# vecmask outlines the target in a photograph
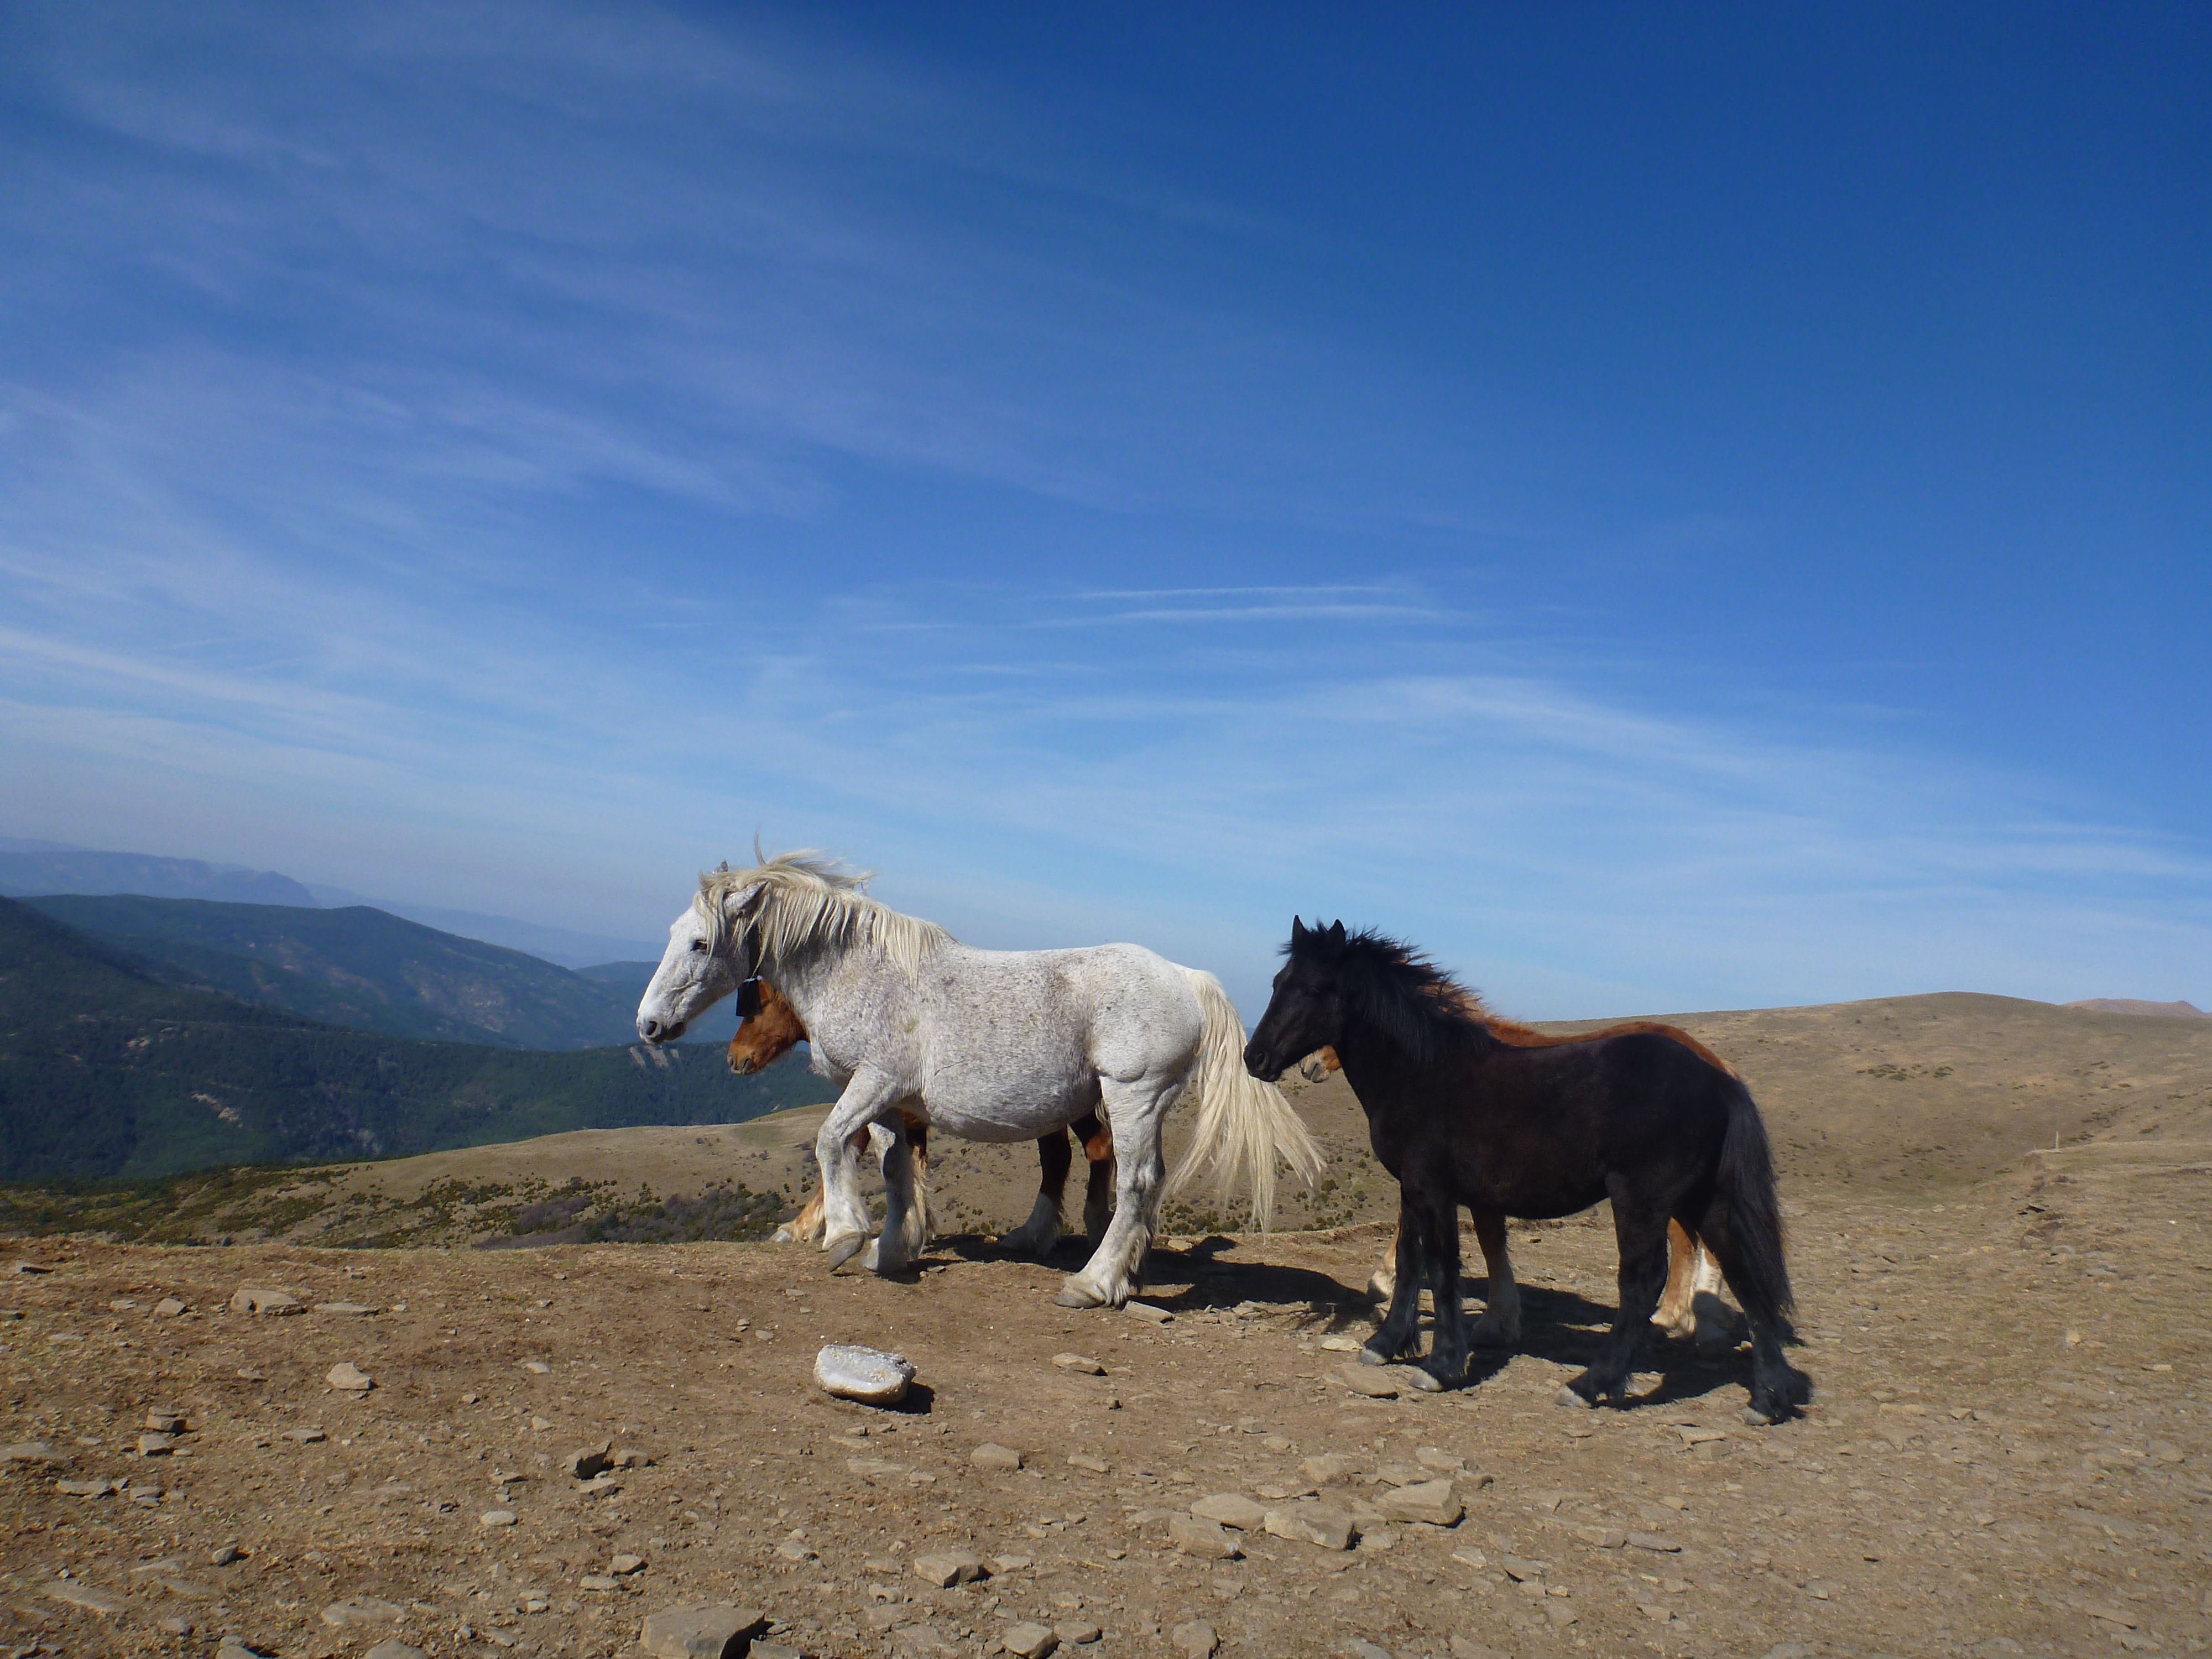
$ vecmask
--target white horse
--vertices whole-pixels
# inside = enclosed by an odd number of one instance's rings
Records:
[[[805,1024],[816,1070],[843,1088],[816,1142],[825,1191],[824,1248],[833,1270],[869,1245],[869,1219],[859,1190],[853,1136],[871,1125],[885,1131],[886,1216],[870,1264],[886,1274],[903,1268],[920,1243],[902,1107],[942,1130],[977,1141],[1025,1141],[1103,1109],[1118,1158],[1118,1206],[1088,1265],[1066,1280],[1056,1300],[1065,1306],[1121,1305],[1128,1297],[1153,1235],[1162,1198],[1203,1180],[1248,1188],[1256,1226],[1269,1226],[1279,1158],[1310,1185],[1322,1166],[1319,1148],[1278,1091],[1246,1073],[1243,1025],[1218,981],[1131,944],[1027,953],[987,951],[961,945],[937,925],[891,910],[864,894],[865,879],[811,854],[787,854],[743,870],[703,875],[694,902],[672,924],[666,952],[640,1005],[636,1029],[648,1043],[672,1042],[704,1010],[755,974],[770,978]],[[1192,1149],[1166,1188],[1159,1135],[1164,1112],[1187,1096],[1200,1106]]]

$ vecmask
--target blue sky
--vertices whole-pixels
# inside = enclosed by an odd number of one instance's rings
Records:
[[[13,7],[0,27],[0,833],[251,863],[360,890],[651,939],[702,865],[768,843],[823,846],[881,870],[880,893],[988,945],[1137,939],[1222,973],[1252,1018],[1292,911],[1391,927],[1530,1017],[1777,1004],[1945,988],[2212,1000],[2212,21],[2200,7],[1436,8],[1376,17],[1325,9],[545,6]]]

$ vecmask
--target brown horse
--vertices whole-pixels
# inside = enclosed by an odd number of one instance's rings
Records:
[[[764,979],[756,979],[740,990],[738,1006],[744,1021],[726,1051],[729,1067],[737,1075],[750,1075],[778,1060],[806,1038],[805,1029],[789,1003]],[[1073,1157],[1066,1131],[1038,1139],[1041,1169],[1040,1193],[1030,1222],[1006,1239],[1009,1247],[1040,1255],[1048,1252],[1059,1236],[1060,1206]],[[1086,1114],[1070,1126],[1083,1145],[1088,1164],[1085,1231],[1095,1238],[1101,1236],[1110,1213],[1114,1170],[1111,1135],[1095,1114]],[[932,1234],[927,1194],[928,1125],[917,1116],[901,1112],[912,1151],[916,1201],[922,1212],[925,1238]],[[775,1242],[819,1243],[823,1231],[824,1192],[818,1183],[797,1217],[777,1231]],[[853,1139],[855,1150],[866,1149],[870,1134],[864,1129]]]
[[[1721,1275],[1708,1250],[1677,1221],[1668,1224],[1669,1268],[1666,1287],[1651,1322],[1670,1335],[1708,1348],[1733,1340],[1737,1325],[1717,1296]],[[1483,1346],[1512,1346],[1520,1340],[1522,1327],[1519,1298],[1510,1256],[1504,1216],[1486,1210],[1472,1213],[1476,1239],[1485,1258],[1487,1291],[1485,1316],[1470,1329],[1470,1340]],[[1730,1068],[1686,1032],[1657,1022],[1635,1021],[1607,1028],[1599,1035],[1641,1030],[1672,1037],[1727,1071]],[[1394,1298],[1398,1241],[1395,1232],[1367,1285],[1370,1295],[1385,1305]],[[1342,1067],[1334,1047],[1324,1046],[1300,1063],[1298,1070],[1308,1081],[1319,1082]],[[1540,1043],[1566,1042],[1493,1017],[1493,1028]]]

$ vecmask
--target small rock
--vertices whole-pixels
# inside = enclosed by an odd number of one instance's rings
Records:
[[[755,1638],[745,1650],[747,1659],[809,1659],[809,1656],[800,1648],[788,1644]]]
[[[9,1271],[19,1274],[44,1274],[52,1272],[52,1268],[46,1265],[28,1260],[18,1259],[10,1263]]]
[[[404,1610],[398,1605],[378,1598],[363,1596],[325,1607],[321,1613],[322,1622],[337,1628],[398,1623],[404,1616]]]
[[[577,1449],[568,1455],[561,1465],[564,1472],[578,1480],[587,1480],[611,1468],[610,1443],[602,1442],[599,1445]]]
[[[546,1361],[532,1358],[519,1362],[521,1368],[535,1375],[549,1375],[552,1368]]]
[[[1510,1579],[1518,1583],[1541,1583],[1543,1570],[1540,1565],[1509,1554],[1503,1554],[1499,1559],[1499,1565]]]
[[[211,1552],[209,1558],[210,1565],[218,1568],[232,1565],[241,1558],[241,1551],[234,1544],[225,1544]]]
[[[675,1607],[651,1614],[644,1620],[639,1644],[649,1659],[732,1659],[744,1652],[749,1639],[766,1629],[766,1615],[759,1610],[720,1604]]]
[[[155,1407],[149,1410],[141,1425],[143,1430],[174,1435],[186,1431],[188,1428],[187,1419],[180,1413],[163,1407]]]
[[[179,1615],[170,1615],[158,1620],[158,1627],[166,1633],[181,1637],[188,1637],[194,1634],[197,1627],[192,1620]]]
[[[313,1310],[318,1313],[349,1316],[373,1316],[380,1310],[376,1306],[347,1301],[334,1301],[315,1304]]]
[[[374,1387],[373,1379],[351,1362],[347,1360],[334,1366],[326,1373],[325,1380],[332,1388],[343,1391],[357,1393],[365,1392]]]
[[[286,1291],[243,1285],[234,1295],[229,1303],[230,1310],[259,1316],[287,1316],[305,1313],[305,1306],[299,1297]]]
[[[1508,1656],[1496,1650],[1462,1636],[1455,1634],[1449,1639],[1449,1650],[1453,1659],[1510,1659]]]
[[[971,1464],[979,1468],[999,1472],[1019,1471],[1023,1464],[1023,1453],[994,1443],[986,1443],[975,1448],[970,1454]]]
[[[1127,1313],[1143,1321],[1157,1325],[1164,1325],[1172,1322],[1174,1316],[1170,1310],[1155,1305],[1131,1299],[1125,1306]]]
[[[1487,1558],[1480,1549],[1471,1547],[1465,1547],[1454,1550],[1452,1559],[1478,1571],[1486,1570],[1488,1565]]]
[[[1464,1472],[1466,1466],[1465,1460],[1434,1447],[1421,1447],[1415,1451],[1415,1462],[1425,1468],[1443,1473],[1454,1474]]]
[[[586,1591],[599,1593],[617,1591],[621,1589],[621,1580],[611,1575],[599,1574],[586,1574],[579,1579],[579,1587]]]
[[[319,1427],[301,1427],[284,1431],[283,1437],[303,1444],[320,1443],[326,1438],[325,1431]]]
[[[1325,1336],[1320,1340],[1319,1346],[1325,1351],[1341,1352],[1357,1352],[1363,1345],[1362,1340],[1347,1334],[1337,1334]]]
[[[1105,1376],[1107,1368],[1094,1358],[1070,1352],[1055,1354],[1051,1362],[1057,1368],[1078,1374],[1091,1376]]]
[[[514,1512],[501,1509],[494,1509],[482,1513],[479,1517],[480,1525],[488,1528],[504,1528],[516,1524],[517,1517]]]
[[[796,1563],[804,1563],[820,1559],[818,1554],[801,1539],[786,1539],[776,1546],[776,1554],[782,1559]]]
[[[1456,1525],[1466,1511],[1449,1480],[1439,1479],[1402,1486],[1382,1494],[1376,1505],[1389,1520],[1446,1527]]]
[[[981,1578],[986,1575],[981,1560],[972,1552],[960,1550],[931,1553],[915,1557],[911,1563],[911,1569],[917,1577],[935,1587],[943,1588]]]
[[[1352,1394],[1370,1398],[1393,1400],[1398,1398],[1401,1391],[1399,1383],[1388,1374],[1389,1368],[1371,1367],[1345,1370],[1339,1375],[1344,1385]]]
[[[1060,1638],[1053,1629],[1041,1624],[1025,1621],[1009,1626],[1000,1637],[1000,1644],[1003,1650],[1021,1659],[1042,1659],[1057,1647]]]
[[[631,1470],[652,1467],[653,1462],[653,1458],[642,1451],[633,1448],[616,1449],[611,1456],[612,1468],[623,1470]]]
[[[1220,1493],[1200,1498],[1191,1505],[1192,1515],[1218,1524],[1244,1531],[1256,1530],[1263,1527],[1267,1512],[1265,1506],[1240,1493]]]
[[[1194,1620],[1176,1626],[1170,1634],[1170,1640],[1176,1651],[1188,1659],[1210,1659],[1219,1646],[1218,1638],[1212,1626],[1204,1620]]]
[[[377,1644],[367,1651],[364,1659],[428,1659],[424,1650],[394,1638],[391,1638]]]
[[[1079,1620],[1063,1622],[1054,1626],[1054,1632],[1061,1641],[1076,1645],[1085,1645],[1097,1642],[1102,1638],[1103,1632],[1097,1625]]]
[[[1726,1431],[1688,1425],[1677,1425],[1674,1430],[1687,1447],[1726,1440]]]
[[[137,1443],[137,1455],[147,1457],[168,1455],[174,1450],[176,1443],[173,1436],[167,1433],[150,1432],[139,1435]]]
[[[233,1634],[227,1634],[222,1638],[216,1659],[269,1659],[269,1656]]]
[[[625,1577],[635,1574],[643,1569],[647,1564],[643,1558],[633,1553],[615,1554],[609,1565],[610,1572],[618,1577]]]
[[[61,1480],[56,1482],[55,1491],[63,1495],[88,1498],[104,1497],[118,1489],[121,1483],[105,1480]]]
[[[1352,1659],[1394,1659],[1389,1650],[1364,1638],[1354,1638],[1348,1639],[1341,1651]]]
[[[830,1395],[873,1405],[894,1405],[904,1397],[916,1369],[901,1355],[854,1345],[828,1345],[818,1352],[814,1369],[815,1382]]]
[[[1300,1472],[1317,1486],[1354,1475],[1363,1466],[1361,1461],[1349,1455],[1329,1453],[1309,1456],[1300,1464]]]
[[[128,1604],[123,1597],[97,1586],[70,1578],[46,1585],[45,1593],[49,1598],[107,1618],[125,1612]]]
[[[1263,1519],[1264,1530],[1273,1535],[1335,1551],[1350,1549],[1355,1529],[1351,1516],[1340,1510],[1320,1504],[1296,1504],[1267,1510]]]
[[[1641,1531],[1630,1531],[1626,1535],[1626,1542],[1628,1546],[1653,1553],[1679,1553],[1682,1547],[1680,1544],[1661,1535]]]
[[[1222,1527],[1212,1520],[1193,1515],[1180,1515],[1170,1516],[1168,1528],[1170,1542],[1182,1553],[1204,1559],[1234,1559],[1243,1553],[1238,1544]]]
[[[1813,1649],[1802,1643],[1791,1641],[1775,1644],[1764,1655],[1762,1659],[1814,1659]]]
[[[0,1462],[49,1463],[62,1461],[62,1455],[48,1443],[42,1441],[27,1441],[11,1443],[0,1449]]]
[[[1104,1460],[1090,1452],[1079,1451],[1067,1455],[1066,1461],[1069,1466],[1102,1475],[1110,1473],[1110,1465]]]
[[[994,1575],[1001,1576],[1025,1570],[1032,1565],[1032,1558],[1011,1554],[994,1557],[991,1564]],[[898,1564],[893,1560],[885,1570],[895,1571],[898,1571]]]

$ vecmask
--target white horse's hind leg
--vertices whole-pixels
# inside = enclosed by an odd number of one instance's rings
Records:
[[[1165,1175],[1159,1136],[1163,1104],[1180,1090],[1182,1079],[1148,1079],[1126,1083],[1109,1079],[1103,1082],[1103,1102],[1111,1128],[1118,1167],[1118,1205],[1086,1268],[1067,1279],[1054,1300],[1062,1306],[1122,1306],[1128,1299],[1155,1232]]]
[[[872,1127],[872,1141],[879,1151],[886,1194],[886,1213],[879,1237],[864,1255],[864,1266],[887,1275],[902,1271],[920,1250],[921,1206],[915,1202],[911,1145],[903,1131],[878,1123]]]
[[[824,1249],[832,1272],[859,1253],[869,1243],[869,1218],[860,1192],[853,1136],[877,1119],[899,1097],[899,1086],[871,1068],[856,1072],[817,1135],[817,1158],[823,1173],[824,1200]]]

